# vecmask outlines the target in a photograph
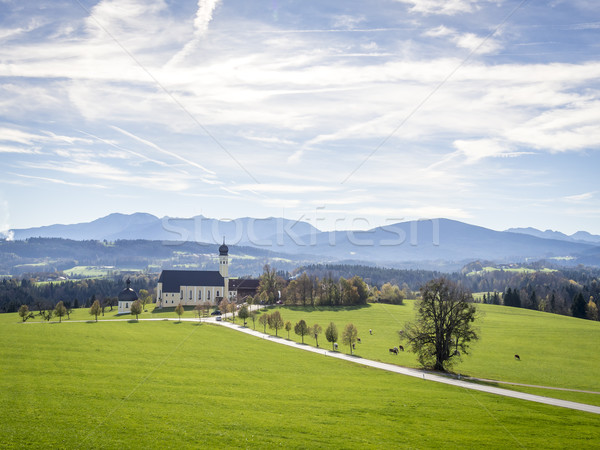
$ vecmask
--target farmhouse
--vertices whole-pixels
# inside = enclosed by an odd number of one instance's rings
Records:
[[[160,274],[157,287],[157,307],[175,307],[180,303],[184,305],[195,305],[206,301],[217,304],[224,297],[231,298],[255,295],[259,280],[229,279],[229,268],[228,247],[224,242],[219,248],[219,271],[164,270]]]

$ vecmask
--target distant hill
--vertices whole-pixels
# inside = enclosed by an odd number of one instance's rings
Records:
[[[241,218],[229,221],[207,218],[201,215],[188,218],[159,217],[144,213],[124,214],[114,213],[105,217],[86,223],[67,225],[58,224],[33,228],[12,230],[15,240],[20,240],[39,237],[78,240],[105,240],[109,241],[138,239],[158,241],[190,241],[206,243],[220,243],[225,235],[228,242],[239,244],[253,243],[257,247],[267,247],[270,239],[281,231],[298,236],[319,232],[316,228],[306,222],[277,218]]]
[[[224,236],[228,244],[255,248],[276,253],[291,260],[308,259],[314,262],[335,262],[383,264],[389,267],[441,270],[456,270],[472,260],[490,260],[498,262],[520,262],[546,259],[557,260],[564,264],[577,264],[584,261],[589,265],[600,265],[600,237],[581,232],[570,237],[558,232],[543,232],[530,228],[502,232],[443,218],[438,219],[402,222],[365,231],[321,231],[306,222],[277,218],[258,219],[249,217],[226,221],[197,216],[190,218],[161,218],[146,213],[114,214],[86,223],[12,230],[16,240],[38,237],[53,237],[74,240],[93,240],[113,242],[120,240],[145,240],[159,242],[178,242],[220,244]]]
[[[505,231],[515,233],[524,234],[541,238],[567,241],[572,242],[583,242],[587,243],[600,244],[600,236],[591,234],[585,231],[579,231],[571,235],[567,235],[558,231],[548,230],[543,231],[530,227],[525,228],[511,228]]]

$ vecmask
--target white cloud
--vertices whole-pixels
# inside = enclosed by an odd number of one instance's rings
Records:
[[[115,130],[158,151],[161,153],[183,162],[188,165],[202,170],[207,173],[211,175],[215,175],[215,172],[206,168],[198,163],[190,160],[190,159],[183,157],[179,154],[162,148],[152,142],[137,136],[116,126],[110,126]]]
[[[335,28],[350,29],[354,29],[359,24],[365,21],[365,17],[363,16],[339,15],[333,17],[333,27]]]
[[[192,53],[196,50],[200,40],[201,40],[208,30],[208,27],[213,18],[213,14],[220,0],[198,0],[197,10],[193,25],[194,25],[194,30],[192,39],[186,43],[182,50],[175,55],[169,62],[169,65],[177,65],[181,63]]]
[[[434,14],[437,15],[452,15],[471,12],[479,8],[479,4],[490,3],[497,3],[502,0],[395,0],[401,3],[411,5],[410,11],[428,15]]]
[[[476,140],[458,140],[453,143],[454,146],[458,151],[452,155],[456,156],[460,155],[466,157],[466,163],[469,164],[475,163],[483,159],[493,157],[514,157],[526,154],[530,154],[530,152],[523,152],[515,151],[504,143],[491,139],[480,139]]]
[[[564,200],[570,203],[582,203],[592,199],[595,197],[596,192],[588,192],[580,194],[567,196],[563,197],[563,201]]]
[[[468,32],[460,32],[454,29],[441,25],[435,28],[427,30],[424,34],[424,36],[436,38],[449,38],[457,47],[466,49],[477,54],[486,54],[493,53],[502,48],[502,44],[491,36],[484,37]]]

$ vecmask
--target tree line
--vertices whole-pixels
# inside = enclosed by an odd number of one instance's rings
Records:
[[[30,309],[41,310],[53,309],[58,301],[63,301],[65,305],[69,305],[74,308],[90,307],[96,299],[106,307],[113,307],[117,305],[117,295],[125,286],[124,280],[120,277],[78,280],[67,280],[60,282],[37,283],[34,279],[27,278],[19,279],[15,278],[3,279],[0,283],[0,312],[16,312],[23,305],[27,305]],[[136,290],[139,294],[145,292],[150,297],[156,288],[157,277],[145,274],[138,274],[130,276],[132,289]]]

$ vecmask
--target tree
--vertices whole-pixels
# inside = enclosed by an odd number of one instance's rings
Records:
[[[323,331],[321,326],[318,324],[314,324],[311,328],[311,333],[314,337],[316,342],[316,347],[318,348],[319,346],[318,341],[318,337],[322,332]]]
[[[238,312],[238,317],[243,320],[243,325],[246,326],[246,321],[250,315],[247,305],[242,305],[242,306]]]
[[[294,327],[295,334],[299,335],[302,339],[302,343],[304,343],[304,336],[308,334],[309,330],[309,328],[305,321],[301,319]]]
[[[276,336],[278,336],[278,330],[284,327],[284,322],[279,311],[277,310],[276,310],[268,316],[268,322],[269,328],[274,329],[275,329]]]
[[[142,313],[143,309],[141,302],[138,299],[131,304],[131,314],[135,314],[136,316],[136,320],[138,320],[138,315]]]
[[[179,322],[181,322],[181,317],[183,314],[185,310],[183,305],[184,304],[180,303],[176,306],[175,310],[176,314],[179,316]],[[137,320],[137,316],[136,314],[136,318]],[[142,302],[139,303],[142,304]],[[133,308],[133,305],[132,306]]]
[[[223,314],[227,314],[229,311],[229,302],[228,300],[224,298],[219,304],[219,308]]]
[[[208,317],[212,305],[209,301],[205,301],[201,303],[202,307],[202,312],[204,317]]]
[[[99,316],[101,312],[101,307],[99,301],[97,300],[95,300],[90,308],[89,312],[89,314],[95,316],[96,323],[97,321],[98,314]]]
[[[430,281],[421,288],[421,299],[415,303],[416,315],[415,322],[406,323],[404,330],[399,332],[401,340],[407,340],[413,352],[417,353],[419,361],[423,366],[436,370],[445,371],[451,366],[453,360],[460,357],[461,353],[468,354],[470,343],[479,337],[472,325],[478,314],[471,294],[445,278],[439,278]]]
[[[573,301],[571,309],[573,317],[582,318],[586,318],[586,303],[581,292],[575,296]]]
[[[279,292],[284,284],[284,280],[278,276],[276,270],[271,268],[267,263],[263,269],[263,273],[260,277],[259,292],[261,295],[261,300],[272,303],[279,297]]]
[[[250,319],[252,320],[253,324],[253,328],[255,331],[255,326],[256,318],[258,314],[259,313],[255,310],[250,312]]]
[[[145,310],[146,305],[151,302],[152,298],[152,296],[147,289],[140,289],[139,294],[139,299],[141,303]]]
[[[402,304],[404,299],[404,294],[397,285],[393,285],[388,282],[383,285],[381,290],[379,293],[379,301],[385,303],[398,304]]]
[[[53,316],[54,312],[54,310],[50,309],[51,310],[47,310],[43,309],[45,310],[40,310],[39,314],[41,315],[43,319],[49,322]]]
[[[228,310],[231,314],[232,320],[235,324],[235,320],[237,309],[237,303],[236,305],[235,301],[230,301],[228,306]]]
[[[204,316],[204,307],[203,303],[198,303],[194,308],[194,310],[198,316],[199,319]]]
[[[336,341],[337,343],[338,337],[338,331],[336,326],[335,323],[331,322],[330,323],[325,331],[325,335],[328,342],[332,343],[332,350],[334,350],[334,345]]]
[[[266,314],[261,314],[258,320],[259,322],[259,324],[263,325],[264,330],[263,331],[266,335],[266,327],[268,322],[269,314],[264,313]]]
[[[289,335],[292,328],[292,325],[290,321],[287,321],[285,324],[285,330],[287,331],[288,335],[288,339],[289,341],[290,337]]]
[[[70,314],[73,312],[73,308],[70,303],[71,302],[67,302],[65,305],[66,309],[66,313],[69,320],[70,320]]]
[[[598,309],[596,304],[594,301],[593,297],[590,297],[590,299],[587,306],[587,318],[591,320],[598,320]]]
[[[351,354],[353,354],[353,348],[356,341],[358,333],[357,329],[354,324],[350,323],[345,326],[342,336],[342,342],[350,347]]]
[[[63,317],[68,314],[67,313],[67,309],[64,305],[63,301],[59,301],[56,305],[54,311],[54,315],[58,317],[59,317],[59,322],[62,322],[62,317]]]
[[[29,319],[34,317],[34,314],[30,312],[29,307],[26,305],[21,305],[21,306],[18,311],[19,316],[21,317],[23,322],[27,321]]]

